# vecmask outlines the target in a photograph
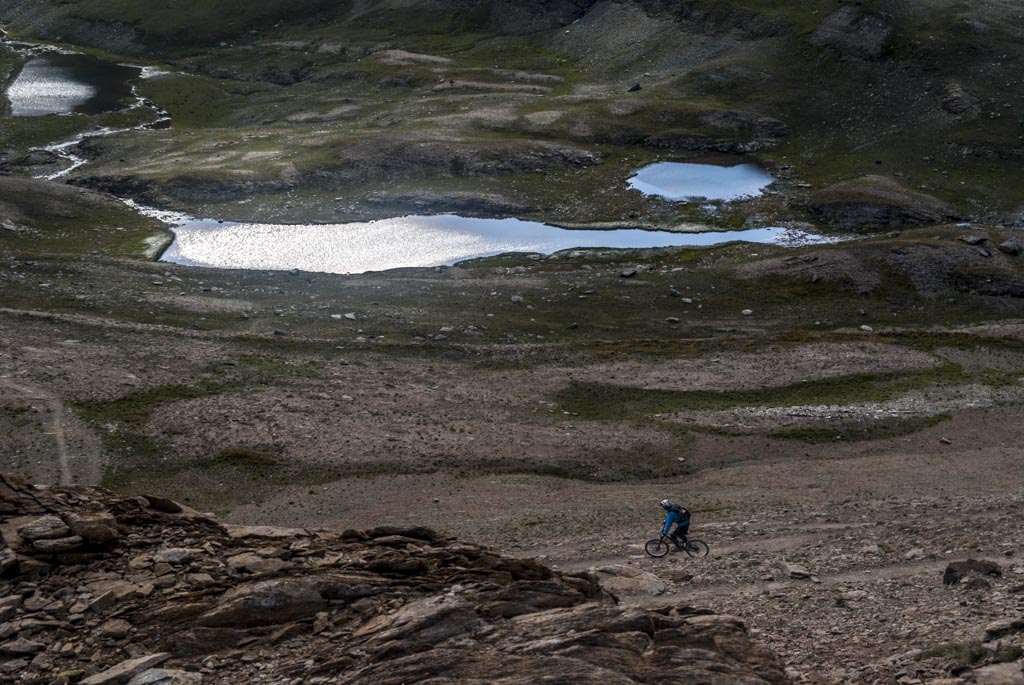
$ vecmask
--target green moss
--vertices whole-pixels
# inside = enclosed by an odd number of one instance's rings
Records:
[[[35,117],[7,117],[0,119],[0,146],[26,150],[30,147],[40,147],[58,141],[64,140],[91,127],[95,122],[93,118],[83,115],[62,116],[51,115]]]
[[[180,128],[220,127],[225,124],[232,113],[231,100],[221,85],[212,79],[175,73],[143,80],[139,87],[140,93],[145,97],[149,98],[170,114],[173,127]]]
[[[264,452],[242,447],[228,447],[221,450],[217,459],[225,464],[230,465],[261,467],[267,467],[276,465],[276,460],[270,455]]]
[[[165,404],[215,395],[225,390],[223,386],[211,385],[167,385],[151,389],[132,393],[113,400],[103,401],[83,401],[73,402],[71,406],[81,418],[87,421],[102,423],[117,421],[138,426],[144,425],[156,409]]]
[[[974,665],[992,653],[977,642],[951,643],[942,644],[924,651],[917,656],[916,660],[921,661],[929,659],[940,659],[952,661],[958,666],[964,667]]]
[[[905,372],[881,374],[864,373],[810,381],[774,388],[740,391],[677,391],[639,388],[602,383],[571,382],[566,388],[555,394],[561,410],[588,420],[613,420],[686,410],[717,410],[751,406],[782,407],[805,405],[846,405],[859,402],[884,401],[910,390],[935,384],[946,384],[965,381],[967,377],[957,365],[945,364],[934,368]]]
[[[782,429],[769,433],[769,437],[819,444],[837,442],[853,442],[901,437],[921,431],[939,424],[952,418],[950,414],[941,414],[933,416],[893,419],[867,420],[857,423],[839,423],[828,427],[812,426]]]
[[[1002,648],[993,655],[992,659],[993,663],[1009,663],[1017,661],[1024,657],[1024,648],[1016,645],[1010,645]]]

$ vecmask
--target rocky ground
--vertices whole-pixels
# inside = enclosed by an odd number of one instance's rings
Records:
[[[92,488],[42,489],[3,477],[0,487],[4,549],[0,550],[0,669],[6,683],[80,683],[84,685],[238,683],[338,683],[477,682],[528,683],[544,680],[581,683],[649,683],[697,680],[710,683],[783,683],[787,680],[776,657],[751,641],[741,620],[683,606],[656,611],[623,607],[589,574],[558,574],[535,562],[513,559],[418,528],[383,528],[339,533],[264,527],[228,526],[157,497],[120,498]]]

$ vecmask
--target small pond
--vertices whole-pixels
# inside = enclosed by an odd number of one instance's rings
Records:
[[[643,167],[629,181],[629,186],[647,195],[659,196],[671,200],[686,200],[698,198],[729,201],[758,196],[774,180],[770,174],[757,164],[747,163],[728,166],[709,164],[662,162]]]
[[[361,223],[296,225],[237,223],[221,223],[211,220],[187,220],[173,229],[177,237],[161,258],[165,261],[194,266],[268,270],[298,269],[311,272],[358,273],[405,267],[447,266],[463,260],[512,252],[551,253],[574,248],[646,248],[680,246],[705,246],[740,240],[761,243],[805,244],[822,240],[817,236],[782,228],[767,228],[728,232],[682,233],[633,229],[605,230],[571,230],[515,219],[478,219],[450,215],[405,217]]]
[[[23,65],[6,92],[12,115],[25,117],[75,113],[96,114],[119,109],[124,106],[126,101],[133,98],[133,91],[129,81],[142,75],[140,68],[121,65],[87,55],[47,53],[32,57]]]

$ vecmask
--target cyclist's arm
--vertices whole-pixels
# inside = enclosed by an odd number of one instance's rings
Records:
[[[669,512],[665,520],[663,527],[662,536],[668,535],[670,531],[676,517],[675,512]]]

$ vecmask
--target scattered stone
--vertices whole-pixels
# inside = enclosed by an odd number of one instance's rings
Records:
[[[106,638],[120,639],[126,637],[132,629],[131,623],[122,619],[113,619],[101,625],[97,631],[97,635]]]
[[[154,553],[151,560],[155,563],[166,563],[174,565],[180,565],[188,563],[194,558],[195,554],[193,550],[185,548],[167,548]]]
[[[752,316],[754,312],[750,309],[745,309],[740,313],[744,316]]]
[[[355,312],[350,312],[343,315],[346,320],[355,321],[357,320],[357,316]]]
[[[992,588],[992,584],[986,579],[978,577],[974,577],[967,581],[963,588],[969,591],[975,591],[988,590]]]
[[[862,332],[873,332],[874,330],[872,326],[868,325],[862,325],[859,327]]]
[[[18,639],[0,644],[0,655],[10,656],[15,657],[32,655],[40,652],[45,649],[45,645],[28,639],[18,638]]]
[[[913,548],[904,554],[904,559],[909,560],[915,560],[923,558],[925,554],[924,550],[920,548]]]
[[[620,275],[621,278],[629,279],[637,276],[639,272],[637,269],[626,269],[621,272]]]
[[[958,239],[968,245],[975,246],[983,244],[988,240],[988,236],[978,235],[966,235],[958,237]]]
[[[632,93],[638,92],[642,90],[642,86],[640,83],[636,83],[630,87],[627,92]]]
[[[1002,242],[998,247],[999,250],[1004,253],[1011,256],[1020,256],[1024,251],[1024,246],[1019,242],[1013,239]]]
[[[788,577],[796,579],[810,579],[812,575],[805,567],[793,564],[786,564],[784,568],[784,572]]]
[[[512,303],[522,303],[524,302],[524,298],[518,295],[514,295],[510,298]]]
[[[677,317],[669,317],[665,319],[665,322],[671,324],[679,324],[681,320]]]

